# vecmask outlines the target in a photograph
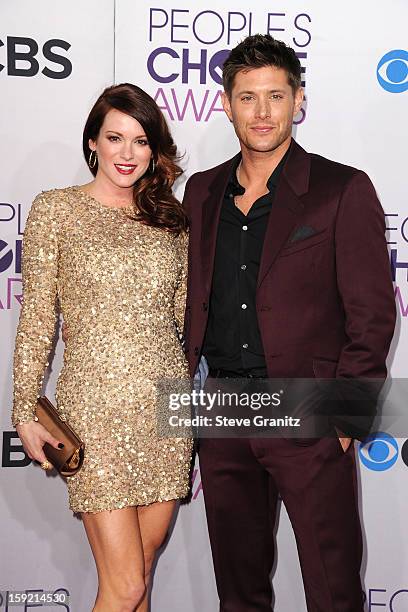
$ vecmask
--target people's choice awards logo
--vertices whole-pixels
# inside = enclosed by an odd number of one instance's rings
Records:
[[[378,432],[371,435],[359,446],[359,456],[362,463],[369,469],[375,471],[385,471],[392,467],[397,462],[399,450],[397,442],[391,435],[383,432]]]
[[[380,85],[387,91],[393,93],[401,93],[408,90],[408,52],[404,50],[392,50],[384,55],[379,62],[377,69],[377,78]]]
[[[387,232],[387,241],[390,251],[390,259],[392,279],[395,283],[394,294],[395,292],[396,303],[400,313],[401,317],[408,317],[408,215],[394,212],[395,213],[386,213],[385,217],[387,222],[386,228]]]
[[[21,303],[22,297],[21,263],[22,249],[22,215],[21,204],[15,204],[0,202],[0,311],[5,310],[10,310],[14,307],[18,308]]]
[[[187,9],[173,9],[150,7],[147,26],[148,34],[146,64],[149,75],[157,87],[153,96],[158,105],[168,116],[171,121],[183,121],[187,118],[197,122],[207,122],[223,110],[221,102],[222,84],[222,68],[225,60],[234,46],[246,36],[256,32],[268,33],[286,40],[294,48],[299,59],[302,63],[302,85],[305,86],[307,62],[309,47],[312,40],[311,27],[312,18],[305,12],[288,12],[282,2],[282,11],[274,5],[274,13],[262,9],[237,11],[221,7],[217,10],[201,10],[195,7]],[[306,111],[304,107],[293,122],[298,125],[305,120]],[[132,38],[123,52],[127,62],[129,51],[137,39]]]

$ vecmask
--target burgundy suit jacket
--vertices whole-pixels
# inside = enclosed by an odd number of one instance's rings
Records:
[[[386,359],[395,326],[395,302],[385,235],[384,214],[370,179],[364,172],[309,153],[292,140],[291,148],[278,185],[268,222],[260,265],[256,297],[257,315],[269,377],[366,378],[386,378]],[[186,184],[184,199],[190,222],[189,273],[184,335],[191,376],[195,372],[201,353],[208,317],[218,224],[224,192],[236,157],[216,167],[193,175]]]

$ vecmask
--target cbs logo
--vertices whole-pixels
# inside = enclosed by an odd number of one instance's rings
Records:
[[[397,440],[389,434],[384,432],[378,432],[369,436],[364,442],[360,443],[358,452],[361,463],[370,470],[375,471],[385,471],[391,468],[397,461],[400,453],[402,461],[408,467],[408,439],[403,444],[400,451]]]
[[[391,93],[400,93],[405,92],[408,88],[408,52],[404,50],[394,50],[385,54],[378,63],[377,70],[377,79],[382,88]]]
[[[41,54],[39,54],[39,46],[36,40],[31,38],[8,36],[5,43],[0,40],[0,73],[5,70],[8,76],[33,77],[39,73],[40,69],[40,61],[43,60],[45,65],[41,70],[42,74],[49,78],[56,79],[64,79],[70,76],[72,72],[72,63],[64,54],[60,54],[58,51],[68,51],[71,46],[68,42],[60,39],[52,39],[45,42],[42,47]],[[2,55],[6,58],[2,60]],[[1,61],[6,61],[5,65]]]

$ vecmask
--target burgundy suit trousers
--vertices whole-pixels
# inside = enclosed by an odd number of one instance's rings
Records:
[[[199,456],[204,496],[221,612],[269,612],[274,609],[270,576],[274,563],[274,531],[277,503],[280,495],[287,510],[295,534],[306,597],[308,612],[363,612],[363,593],[359,574],[362,557],[362,537],[358,509],[354,444],[345,453],[336,437],[329,437],[311,441],[310,445],[302,446],[291,439],[200,439]],[[280,610],[276,612],[300,612],[297,610]]]

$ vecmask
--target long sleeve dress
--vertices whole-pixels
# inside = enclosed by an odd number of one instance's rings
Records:
[[[145,225],[129,217],[124,209],[105,207],[77,186],[42,193],[35,199],[27,220],[23,244],[23,304],[17,331],[14,361],[14,399],[12,421],[14,425],[32,419],[40,392],[54,335],[58,313],[62,312],[69,334],[64,353],[64,363],[58,379],[56,397],[58,411],[85,442],[86,448],[84,464],[76,475],[67,479],[70,507],[74,512],[94,512],[184,497],[188,492],[192,442],[189,438],[164,438],[157,435],[157,381],[162,378],[179,379],[188,377],[188,368],[175,328],[182,327],[187,266],[186,237]]]

